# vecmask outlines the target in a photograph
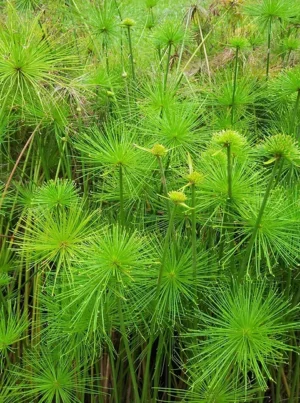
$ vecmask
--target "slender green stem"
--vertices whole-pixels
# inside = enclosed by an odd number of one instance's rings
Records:
[[[108,77],[110,72],[109,65],[108,49],[108,44],[106,39],[104,43],[105,44],[103,44],[105,56],[106,66],[106,71],[108,75]]]
[[[168,76],[169,72],[170,62],[171,56],[172,44],[169,44],[168,47],[167,60],[165,73],[164,80],[164,92],[166,92]]]
[[[232,159],[231,146],[232,145],[228,144],[227,149],[227,167],[228,185],[228,200],[231,204],[232,198]]]
[[[256,220],[250,240],[246,249],[242,263],[241,268],[240,276],[243,276],[244,272],[247,268],[249,259],[250,258],[252,249],[255,242],[256,238],[261,222],[264,212],[266,206],[272,189],[273,187],[274,180],[281,160],[278,158],[275,162],[272,171],[267,188],[265,192],[263,200]]]
[[[271,43],[272,25],[272,15],[269,20],[268,31],[267,48],[267,55],[266,72],[266,80],[270,79],[269,78],[270,62],[271,47]]]
[[[160,69],[162,65],[162,62],[161,64],[162,60],[161,47],[159,46],[158,45],[157,49],[159,61],[159,65]]]
[[[167,184],[165,173],[165,170],[162,163],[162,159],[159,155],[157,158],[160,171],[162,187],[163,187],[164,196],[167,197],[168,193]]]
[[[159,338],[156,356],[156,360],[154,372],[154,379],[153,390],[154,388],[153,395],[153,401],[156,402],[157,400],[158,390],[159,384],[159,380],[161,373],[162,350],[163,349],[164,339],[164,335],[161,331]]]
[[[153,8],[151,7],[148,12],[146,23],[146,27],[150,30],[153,28],[154,24],[154,17]]]
[[[293,304],[293,306],[295,306],[299,303],[300,299],[300,287],[298,287],[297,293],[294,294],[292,302]]]
[[[295,403],[299,403],[300,393],[300,376],[298,376],[297,379],[296,387],[295,396]],[[299,374],[299,371],[298,372]],[[296,374],[295,375],[296,377]]]
[[[114,401],[115,403],[119,403],[118,395],[117,390],[118,392],[117,381],[115,366],[115,362],[113,353],[111,348],[109,346],[109,353],[111,369],[112,383],[113,388],[112,393],[113,391]]]
[[[174,206],[170,216],[168,228],[166,235],[164,247],[163,254],[160,267],[157,284],[156,295],[155,300],[157,305],[157,303],[160,291],[162,279],[164,268],[165,263],[169,249],[169,242],[171,238],[173,232],[174,220],[176,212],[177,206],[175,203]]]
[[[8,315],[9,310],[8,312],[8,306],[6,298],[3,295],[2,290],[0,290],[0,299],[1,305],[4,309],[4,310]]]
[[[161,184],[164,196],[167,198],[168,196],[168,191],[166,177],[165,173],[165,169],[162,162],[162,159],[159,155],[157,158],[160,172],[161,178]],[[170,218],[170,205],[169,200],[166,200],[167,204],[167,211]]]
[[[154,26],[155,21],[154,12],[153,11],[153,7],[151,7],[150,12],[152,19],[152,23]]]
[[[91,366],[90,373],[91,371],[90,380],[90,390],[93,391],[94,389],[94,363],[92,363]],[[92,393],[91,398],[91,403],[95,403],[95,395],[96,394]]]
[[[234,123],[234,118],[235,100],[236,90],[237,84],[238,66],[239,49],[238,47],[236,48],[235,59],[234,75],[233,82],[233,89],[231,107],[231,125],[235,124]]]
[[[297,131],[298,127],[297,122],[298,111],[300,102],[300,88],[297,93],[297,96],[296,101],[294,107],[292,118],[291,127],[291,131],[294,132],[295,137],[298,141],[299,139],[299,137]]]
[[[221,230],[221,238],[219,254],[219,259],[220,261],[223,257],[225,242],[225,233],[224,224],[228,223],[230,219],[230,215],[232,196],[232,160],[231,145],[227,144],[227,180],[228,181],[227,202],[225,208],[224,214],[223,223]]]
[[[124,226],[124,198],[123,179],[123,169],[121,165],[119,167],[119,189],[120,205],[119,218],[119,222],[122,227]]]
[[[227,166],[228,188],[228,195],[226,216],[226,220],[229,224],[229,229],[230,247],[232,254],[230,260],[230,269],[232,274],[234,273],[235,265],[235,256],[233,250],[234,252],[234,235],[235,237],[234,230],[235,232],[232,216],[232,201],[233,197],[232,184],[232,154],[231,145],[229,144],[227,148]]]
[[[281,399],[281,372],[283,367],[281,363],[278,369],[276,385],[276,394],[275,403],[280,403]]]
[[[66,144],[67,146],[67,141],[64,141],[62,148],[61,147],[59,144],[59,141],[62,139],[58,137],[58,139],[57,137],[59,151],[60,155],[59,160],[56,171],[55,178],[55,183],[58,179],[62,163],[64,152],[65,154]]]
[[[274,187],[276,187],[280,181],[283,168],[284,164],[284,159],[281,159],[281,161],[279,165],[277,174],[277,178],[275,182]]]
[[[132,44],[131,31],[131,27],[129,26],[127,26],[128,39],[130,55],[131,67],[132,77],[134,81],[136,80],[134,64],[133,51]]]
[[[168,394],[171,388],[172,382],[172,359],[173,343],[173,338],[168,339],[169,345],[167,360],[168,363],[167,368],[167,377],[166,377],[167,393]]]
[[[35,275],[33,279],[33,292],[32,313],[32,317],[31,338],[31,347],[33,347],[37,345],[39,340],[39,320],[40,322],[39,313],[39,305],[40,289],[39,291],[40,285],[40,276],[39,269],[37,266],[33,269],[35,270]]]
[[[275,401],[275,389],[274,382],[271,382],[271,402]]]
[[[165,262],[169,249],[169,243],[173,231],[174,219],[176,211],[176,206],[175,204],[170,217],[167,233],[165,240],[164,248],[158,277],[157,285],[154,302],[154,313],[152,317],[150,329],[150,334],[149,341],[147,347],[147,353],[145,369],[144,376],[144,381],[142,395],[142,402],[146,402],[148,391],[149,380],[150,364],[152,348],[154,340],[155,334],[155,327],[157,316],[157,307],[159,299],[159,295],[160,291],[163,274]]]
[[[265,391],[260,390],[258,394],[258,403],[262,403],[264,402],[265,392]]]
[[[294,403],[298,401],[297,390],[297,383],[299,382],[300,372],[300,356],[298,353],[296,356],[295,368],[293,372],[292,381],[291,394],[288,403]]]
[[[123,312],[121,303],[121,299],[119,296],[118,301],[118,310],[120,322],[121,333],[123,340],[127,357],[132,384],[134,392],[135,400],[136,403],[140,403],[140,400],[137,381],[136,378],[136,373],[135,371],[133,362],[130,348],[126,332],[126,328],[125,325]]]
[[[283,364],[281,364],[281,368],[280,373],[283,383],[284,389],[285,387],[285,392],[288,398],[290,398],[291,394],[289,385],[288,384],[287,378],[285,373]],[[276,400],[278,397],[279,396],[276,396]],[[279,400],[278,402],[282,401],[283,400]],[[280,396],[279,397],[280,399]]]
[[[196,243],[197,239],[196,224],[196,213],[195,209],[196,203],[196,197],[195,184],[191,184],[191,200],[192,208],[191,212],[192,230],[192,261],[193,273],[194,283],[196,287],[197,279],[197,247]]]

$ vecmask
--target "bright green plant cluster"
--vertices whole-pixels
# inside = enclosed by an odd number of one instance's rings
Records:
[[[197,403],[285,402],[299,403],[300,397],[300,286],[299,282],[300,248],[300,5],[294,0],[208,0],[203,2],[156,0],[50,0],[0,0],[0,403],[71,403],[75,402],[108,403],[192,402]]]

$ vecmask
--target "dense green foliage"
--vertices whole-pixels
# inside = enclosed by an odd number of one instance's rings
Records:
[[[210,0],[204,1],[130,0],[1,0],[0,9],[0,402],[114,403],[181,402],[207,403],[274,402],[298,403],[300,399],[299,311],[300,295],[299,272],[300,257],[300,4],[294,0]]]

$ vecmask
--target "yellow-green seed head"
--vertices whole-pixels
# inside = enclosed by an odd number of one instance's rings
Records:
[[[245,137],[237,132],[238,131],[230,130],[224,130],[222,131],[217,133],[213,135],[212,142],[221,146],[226,147],[230,146],[234,148],[239,149],[243,148],[246,144],[247,142]]]
[[[127,18],[126,18],[121,22],[121,26],[126,27],[131,27],[135,25],[136,23],[133,19]]]
[[[204,178],[204,176],[200,173],[195,171],[187,175],[187,177],[186,177],[189,183],[193,185],[198,185],[203,182]]]
[[[269,158],[274,159],[282,158],[289,162],[299,164],[300,160],[300,150],[292,136],[284,134],[279,134],[268,137],[264,143],[261,147],[261,153],[265,156]]]
[[[248,40],[244,37],[240,36],[238,36],[230,38],[229,43],[229,45],[233,48],[237,49],[241,49],[241,50],[246,48],[250,45],[249,44]]]
[[[152,147],[151,152],[154,156],[161,157],[163,157],[165,154],[166,156],[167,150],[163,145],[160,144],[156,144]]]
[[[186,195],[182,192],[176,191],[170,191],[168,194],[170,200],[176,204],[180,204],[184,203],[187,199]]]

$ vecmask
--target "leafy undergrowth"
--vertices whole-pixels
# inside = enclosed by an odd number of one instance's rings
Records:
[[[0,317],[0,402],[114,403],[181,402],[207,403],[274,402],[299,403],[300,391],[299,321],[300,158],[300,35],[300,4],[292,0],[217,0],[200,2],[155,0],[70,0],[62,1],[16,0],[0,2]]]

